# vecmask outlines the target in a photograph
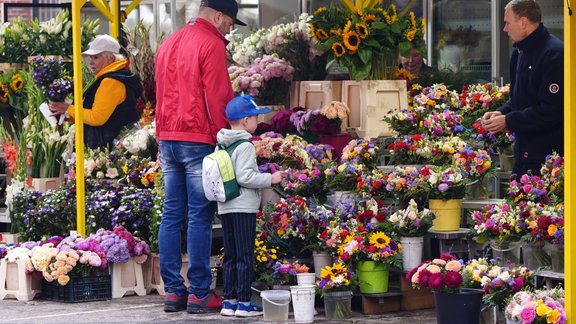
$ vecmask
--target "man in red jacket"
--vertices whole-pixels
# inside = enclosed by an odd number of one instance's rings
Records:
[[[202,0],[196,20],[173,34],[163,42],[156,54],[156,89],[157,93],[156,124],[157,137],[160,144],[160,154],[165,190],[164,208],[159,233],[160,270],[166,292],[164,309],[167,313],[186,309],[190,313],[200,313],[220,310],[222,298],[210,291],[211,275],[210,261],[212,224],[216,205],[205,198],[202,185],[202,161],[205,156],[213,152],[218,130],[229,127],[225,112],[226,104],[234,97],[227,69],[225,36],[235,24],[246,25],[235,18],[239,7],[235,0]],[[187,292],[181,274],[181,229],[186,215],[188,219],[187,240],[189,288]]]

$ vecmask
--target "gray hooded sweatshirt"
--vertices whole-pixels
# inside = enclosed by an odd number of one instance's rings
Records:
[[[231,158],[237,182],[240,188],[240,196],[227,202],[222,203],[218,202],[218,214],[239,213],[255,213],[259,211],[261,200],[260,189],[271,187],[272,177],[270,173],[259,173],[257,164],[255,148],[252,143],[246,142],[237,146],[231,154]],[[218,144],[226,147],[239,140],[244,139],[248,140],[253,136],[246,131],[242,130],[221,129],[217,135]]]

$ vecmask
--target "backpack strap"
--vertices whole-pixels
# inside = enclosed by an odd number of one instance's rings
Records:
[[[231,157],[231,155],[235,148],[241,144],[246,142],[250,142],[249,140],[245,139],[241,139],[233,143],[226,147],[221,146],[219,145],[221,149],[225,149]]]

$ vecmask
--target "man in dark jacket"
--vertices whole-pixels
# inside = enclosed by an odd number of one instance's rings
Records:
[[[513,0],[506,5],[504,18],[505,24],[504,30],[512,41],[515,48],[510,60],[511,94],[511,99],[496,111],[485,113],[483,123],[485,128],[493,134],[497,134],[507,128],[516,134],[516,139],[514,152],[515,158],[515,166],[513,172],[519,176],[526,173],[530,170],[533,175],[539,175],[541,166],[547,155],[555,151],[563,156],[563,97],[563,71],[564,67],[563,44],[558,38],[550,34],[541,22],[541,10],[538,4],[533,0]]]

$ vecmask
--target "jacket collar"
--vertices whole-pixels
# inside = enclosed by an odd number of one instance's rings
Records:
[[[122,59],[112,63],[105,67],[95,75],[95,79],[103,75],[111,72],[115,72],[122,69],[127,68],[129,64],[127,59]]]
[[[224,43],[226,45],[228,45],[229,41],[224,37],[216,27],[206,20],[202,18],[196,18],[194,22],[193,23],[191,22],[190,26],[197,26],[197,27],[205,30],[215,35],[221,39]]]
[[[540,48],[544,42],[550,35],[549,31],[544,26],[541,22],[539,27],[531,34],[521,41],[514,44],[519,50],[523,50],[535,48]]]

